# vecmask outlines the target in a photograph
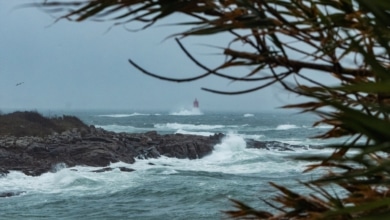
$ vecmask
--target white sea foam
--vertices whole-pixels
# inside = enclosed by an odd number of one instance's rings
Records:
[[[170,115],[180,116],[184,116],[199,115],[203,115],[203,112],[198,108],[193,108],[191,109],[182,109],[176,112],[171,112]]]
[[[176,130],[180,129],[195,130],[208,130],[219,129],[224,127],[226,126],[220,125],[206,125],[202,124],[198,125],[192,124],[171,123],[168,123],[164,124],[155,124],[154,127],[160,129],[171,129]]]
[[[134,132],[139,130],[138,128],[131,126],[127,125],[127,126],[113,124],[111,125],[95,125],[95,127],[101,128],[108,131],[119,132]]]
[[[254,117],[254,114],[247,113],[242,116],[246,117]]]
[[[274,175],[278,173],[299,172],[303,171],[305,167],[310,162],[305,162],[293,160],[286,156],[299,155],[304,152],[308,154],[315,152],[319,153],[319,150],[306,150],[291,152],[283,151],[272,151],[256,149],[247,149],[244,139],[241,135],[230,133],[220,142],[222,143],[216,145],[213,152],[209,155],[201,159],[194,160],[163,157],[145,160],[138,160],[133,166],[134,169],[144,172],[148,172],[149,169],[159,170],[159,174],[169,174],[184,171],[193,171],[216,172],[235,174],[241,174],[264,173],[264,175]]]
[[[178,130],[174,133],[177,134],[175,133],[184,134],[197,135],[204,136],[210,136],[215,134],[216,133],[209,132],[193,131],[188,131],[181,129]]]
[[[136,113],[128,114],[114,114],[100,115],[97,116],[101,117],[105,117],[120,118],[128,117],[139,116],[148,116],[149,114],[140,113],[134,112]]]
[[[319,126],[315,126],[314,128],[323,129],[330,129],[334,127],[330,125],[317,125]]]
[[[260,134],[256,134],[250,135],[244,134],[241,136],[247,139],[262,140],[265,138],[265,135]]]
[[[216,145],[214,151],[209,155],[201,159],[194,160],[163,157],[153,159],[143,160],[137,159],[135,164],[128,164],[121,162],[111,164],[110,167],[114,168],[121,167],[134,168],[135,172],[123,172],[118,169],[101,173],[95,173],[90,171],[98,170],[98,167],[77,166],[69,169],[59,165],[56,173],[46,173],[40,176],[36,177],[27,176],[22,173],[14,171],[10,172],[7,176],[2,178],[0,182],[0,189],[7,191],[22,191],[28,194],[40,193],[41,194],[60,194],[69,195],[75,197],[86,195],[112,193],[125,189],[142,185],[146,181],[154,180],[156,175],[161,176],[177,175],[184,171],[207,172],[215,172],[231,174],[259,174],[272,177],[274,175],[303,171],[308,162],[297,161],[286,157],[288,156],[317,153],[319,154],[327,151],[312,150],[302,150],[294,152],[280,152],[245,148],[245,141],[240,135],[234,134],[228,134],[221,143]]]
[[[276,130],[286,130],[300,128],[296,125],[292,124],[281,124],[283,125],[278,125],[276,128]]]
[[[130,172],[123,172],[118,169],[114,169],[113,171],[100,173],[90,172],[99,169],[99,167],[76,166],[71,168],[63,168],[55,173],[49,172],[36,177],[29,176],[17,171],[11,171],[7,176],[2,178],[3,181],[0,181],[0,189],[8,191],[19,191],[29,193],[42,193],[47,194],[58,193],[69,194],[73,196],[81,196],[87,194],[101,194],[109,192],[115,192],[120,190],[138,185],[137,178],[139,176]],[[130,164],[120,163],[111,165],[112,167],[123,166],[130,167]],[[132,179],[128,177],[132,175]]]
[[[244,151],[246,147],[246,143],[244,139],[240,136],[233,134],[228,134],[227,136],[223,138],[220,144],[218,144],[214,147],[214,151],[213,154],[206,158],[209,160],[216,161],[224,161],[233,159],[234,156],[239,154]]]
[[[54,210],[66,217],[68,210],[70,216],[86,216],[107,205],[107,201],[113,205],[105,209],[106,215],[102,214],[101,218],[123,218],[137,214],[135,210],[145,210],[145,218],[152,218],[165,215],[165,205],[173,202],[188,201],[188,198],[195,198],[197,203],[206,203],[212,197],[217,197],[223,194],[233,198],[241,194],[242,188],[255,191],[261,188],[263,197],[269,196],[266,192],[275,193],[271,190],[262,190],[267,181],[275,181],[283,185],[295,181],[310,162],[293,160],[291,156],[332,153],[324,150],[308,149],[310,150],[298,149],[294,152],[290,151],[270,151],[258,149],[246,149],[243,139],[250,138],[257,140],[274,140],[294,144],[312,144],[317,141],[306,139],[301,135],[324,131],[319,129],[310,127],[308,123],[281,117],[271,121],[257,113],[255,118],[244,118],[243,113],[233,116],[216,117],[212,114],[195,117],[169,116],[165,114],[159,117],[145,116],[127,118],[116,115],[112,117],[93,118],[95,124],[112,124],[99,127],[116,132],[136,132],[156,129],[159,132],[175,133],[174,132],[210,135],[215,131],[225,133],[229,130],[234,130],[238,133],[229,133],[215,148],[208,156],[194,160],[163,157],[144,160],[138,159],[134,164],[114,163],[110,165],[114,170],[101,173],[90,172],[100,167],[88,167],[80,166],[69,168],[60,165],[53,168],[52,172],[35,177],[27,176],[22,173],[13,171],[5,177],[0,178],[0,191],[21,191],[26,193],[4,200],[4,205],[9,207],[5,216],[14,216],[15,207],[25,207],[31,213],[23,213],[23,216],[34,216],[38,212],[45,216],[44,209]],[[295,124],[298,129],[275,132],[277,125],[282,125],[290,122]],[[151,205],[164,207],[152,216],[145,208]],[[134,168],[135,172],[122,172],[117,167]],[[138,205],[131,211],[122,205],[131,203]],[[177,123],[178,128],[168,128],[166,122]],[[239,125],[242,121],[251,119],[250,125]],[[202,206],[196,213],[204,212],[210,207]],[[65,203],[71,204],[82,209],[68,208]],[[151,124],[161,124],[160,129],[152,128]],[[218,215],[210,215],[205,218],[218,218]],[[86,204],[90,201],[95,201],[89,208]],[[31,202],[33,206],[25,206],[24,202]],[[213,207],[211,209],[220,210],[225,207]],[[177,218],[188,215],[186,211]],[[180,124],[191,125],[187,127],[180,127]],[[213,189],[219,185],[227,187]],[[162,195],[164,199],[155,199]],[[48,217],[55,218],[55,213]],[[208,196],[204,194],[216,193]],[[196,218],[194,214],[189,218]],[[236,127],[230,126],[233,122]],[[218,128],[214,125],[224,126]],[[171,194],[172,197],[164,198]],[[101,200],[101,204],[95,202]],[[188,205],[184,202],[183,207]]]

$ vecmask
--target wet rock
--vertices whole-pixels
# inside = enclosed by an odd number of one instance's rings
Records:
[[[131,172],[135,171],[135,169],[123,167],[119,167],[119,170],[123,172]]]
[[[316,149],[320,149],[324,148],[320,146],[308,145],[295,145],[281,142],[277,141],[257,141],[252,139],[248,139],[246,140],[247,148],[252,148],[268,150],[281,151],[294,151],[300,149],[308,150],[309,148]]]
[[[28,175],[36,176],[46,172],[50,172],[55,165],[59,164],[63,164],[68,167],[83,165],[99,167],[104,167],[116,162],[134,163],[136,158],[146,159],[151,158],[157,158],[163,155],[169,157],[196,159],[201,158],[211,153],[214,146],[220,142],[223,135],[220,134],[207,137],[203,136],[176,134],[161,135],[154,131],[138,134],[118,133],[110,132],[92,126],[88,128],[76,129],[59,133],[54,133],[46,137],[18,137],[6,136],[0,137],[0,176],[8,170],[15,170],[20,171]]]
[[[108,139],[110,138],[96,137],[89,137],[84,139],[86,141],[98,142],[103,143],[113,143],[113,140]]]
[[[3,177],[7,176],[8,173],[9,175],[9,171],[7,170],[0,169],[0,178]]]
[[[3,198],[10,197],[19,195],[26,192],[24,191],[10,191],[8,192],[0,192],[0,198]]]
[[[114,169],[110,167],[106,167],[101,169],[90,171],[96,173],[100,173],[104,172],[111,171]]]
[[[114,170],[116,168],[106,167],[104,168],[92,171],[90,172],[100,173]],[[119,170],[123,172],[131,172],[135,171],[134,169],[130,168],[122,167],[118,167]]]

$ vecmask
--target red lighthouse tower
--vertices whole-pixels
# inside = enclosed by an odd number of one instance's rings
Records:
[[[195,99],[193,103],[193,108],[199,108],[199,103],[197,99]]]

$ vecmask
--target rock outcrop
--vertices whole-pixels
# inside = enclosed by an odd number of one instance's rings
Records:
[[[92,172],[103,172],[113,170],[106,166],[119,161],[131,164],[137,159],[157,158],[161,156],[173,157],[181,159],[196,159],[204,157],[212,152],[216,144],[220,143],[224,135],[222,134],[216,134],[208,137],[202,136],[183,134],[173,134],[161,135],[154,131],[139,134],[119,133],[110,132],[93,126],[87,128],[76,128],[62,132],[61,134],[55,133],[45,137],[28,136],[22,137],[6,136],[0,137],[0,178],[7,175],[10,170],[20,171],[28,175],[36,176],[46,172],[55,172],[62,163],[63,166],[72,167],[78,165],[83,165],[97,167],[106,167]],[[293,151],[297,149],[306,149],[313,146],[292,145],[276,141],[258,141],[251,139],[246,139],[247,147],[268,150],[289,151]],[[129,172],[134,171],[123,167],[120,170]]]
[[[2,198],[8,197],[17,196],[26,192],[22,191],[6,191],[4,192],[0,192],[0,198],[4,197]]]
[[[247,146],[245,147],[250,148],[252,148],[268,150],[285,151],[294,151],[299,149],[308,150],[309,148],[312,149],[323,149],[323,147],[322,146],[312,145],[307,146],[305,145],[297,145],[285,143],[277,141],[258,141],[251,139],[247,139],[246,142]]]
[[[196,159],[204,157],[212,152],[216,144],[220,143],[224,135],[222,134],[216,134],[208,137],[202,136],[183,134],[173,134],[161,135],[154,131],[139,134],[119,133],[110,132],[93,126],[87,128],[76,128],[60,133],[62,134],[55,133],[45,137],[32,137],[28,136],[22,137],[6,136],[0,137],[0,178],[7,175],[10,170],[20,171],[28,175],[36,176],[46,172],[55,172],[59,165],[62,166],[72,167],[78,165],[83,165],[97,167],[107,167],[92,172],[103,172],[113,170],[106,166],[119,161],[131,164],[137,159],[157,158],[161,156],[173,157],[181,159]],[[251,139],[246,139],[247,148],[254,148],[266,150],[291,151],[298,149],[306,149],[313,146],[292,145],[276,141],[258,141]],[[123,167],[119,170],[129,172],[134,171]]]
[[[78,165],[83,165],[97,167],[104,167],[91,172],[99,173],[112,170],[108,165],[119,161],[131,164],[137,159],[156,158],[162,156],[180,158],[196,159],[201,158],[211,153],[216,145],[222,141],[224,134],[215,134],[207,137],[187,134],[173,134],[161,135],[154,131],[139,134],[119,133],[110,132],[93,126],[88,126],[74,116],[66,116],[51,118],[46,118],[35,112],[16,112],[6,115],[0,115],[0,178],[6,176],[10,170],[21,171],[27,175],[36,176],[46,172],[55,172],[62,167],[72,167]],[[258,141],[251,139],[246,140],[247,147],[268,150],[289,151],[316,146],[292,145],[275,141]],[[0,192],[0,197],[14,196],[14,192]],[[119,167],[122,172],[133,172],[131,168]]]
[[[46,137],[24,137],[4,136],[0,138],[0,175],[6,175],[9,170],[14,170],[21,171],[27,175],[36,176],[56,169],[57,164],[65,164],[69,167],[80,165],[99,167],[107,166],[111,163],[121,161],[127,163],[134,163],[136,158],[142,159],[155,158],[162,156],[195,159],[203,157],[211,153],[215,144],[220,142],[223,135],[219,134],[207,137],[194,135],[171,134],[165,135],[160,135],[155,131],[139,134],[115,133],[91,126],[87,129],[85,128],[68,130],[60,134],[55,133]]]

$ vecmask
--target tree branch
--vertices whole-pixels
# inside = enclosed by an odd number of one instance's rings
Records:
[[[271,81],[262,85],[251,89],[245,90],[236,91],[232,92],[220,91],[206,88],[202,88],[202,90],[218,94],[229,95],[237,95],[249,93],[265,88],[277,82],[279,82],[283,80],[285,78],[293,72],[291,71],[286,71],[288,72],[282,73],[283,76],[279,78],[278,76],[274,77],[274,80]],[[281,75],[280,73],[279,75]]]
[[[166,77],[152,73],[144,69],[137,64],[133,61],[130,59],[128,60],[130,64],[143,73],[149,76],[163,80],[175,82],[181,83],[182,82],[187,82],[197,80],[205,77],[211,74],[212,73],[208,73],[210,72],[194,77],[186,78],[181,79],[175,78]]]
[[[299,70],[300,69],[310,69],[327,72],[334,72],[336,68],[332,65],[328,65],[312,63],[288,59],[284,57],[278,56],[271,56],[273,57],[265,56],[260,55],[262,54],[257,54],[245,52],[236,51],[231,49],[225,49],[224,54],[234,57],[253,61],[259,63],[273,64],[276,65]],[[365,69],[358,69],[344,68],[340,67],[342,68],[336,70],[341,74],[356,76],[369,77],[374,76],[373,72]]]
[[[201,63],[193,57],[177,38],[176,37],[176,41],[182,50],[187,56],[190,60],[194,62],[196,65],[205,70],[209,73],[220,77],[229,79],[237,81],[257,81],[266,80],[274,77],[272,76],[261,77],[255,78],[248,78],[238,77],[234,77],[217,72],[217,70],[224,66],[229,62],[226,62],[219,67],[214,69],[215,70],[210,69]]]

